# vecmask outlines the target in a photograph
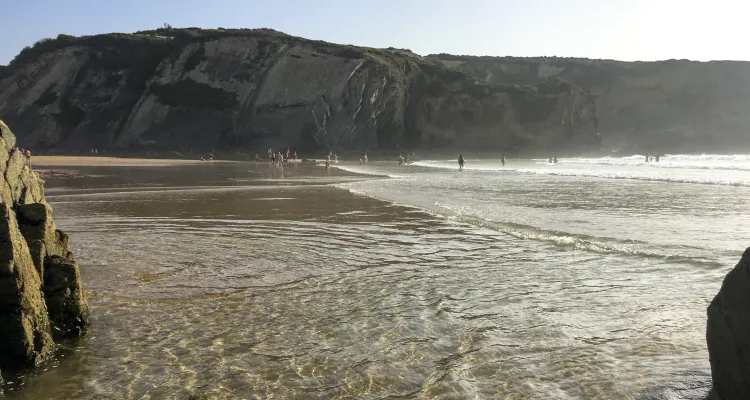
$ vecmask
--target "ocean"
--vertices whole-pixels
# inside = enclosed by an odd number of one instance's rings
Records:
[[[746,205],[750,199],[750,156],[668,155],[647,163],[645,157],[561,158],[556,165],[543,160],[475,159],[466,154],[466,169],[459,172],[456,160],[424,160],[402,167],[394,161],[375,161],[364,167],[345,161],[333,168],[288,166],[278,170],[263,163],[236,163],[154,168],[81,167],[82,178],[49,180],[47,192],[58,226],[70,234],[93,315],[93,326],[81,340],[63,348],[58,358],[39,372],[11,377],[4,388],[6,398],[101,398],[134,399],[152,398],[489,399],[703,399],[711,384],[705,340],[706,307],[750,241]]]

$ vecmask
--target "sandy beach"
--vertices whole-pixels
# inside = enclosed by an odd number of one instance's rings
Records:
[[[79,156],[34,156],[31,160],[34,166],[56,167],[69,166],[161,166],[184,165],[206,163],[229,162],[231,161],[207,161],[193,160],[171,159],[155,159],[133,158],[103,157]]]

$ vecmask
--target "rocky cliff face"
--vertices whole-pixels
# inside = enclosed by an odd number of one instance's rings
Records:
[[[749,150],[748,134],[750,123],[750,63],[725,61],[705,62],[674,60],[655,62],[625,62],[605,60],[550,58],[475,57],[440,54],[426,57],[453,69],[490,83],[517,83],[534,84],[555,77],[562,77],[589,91],[595,98],[603,144],[607,149],[631,151],[726,151]]]
[[[78,334],[88,322],[88,310],[80,280],[77,266],[67,247],[67,235],[56,229],[51,213],[51,209],[44,199],[43,182],[26,164],[26,159],[15,146],[16,138],[5,124],[0,120],[0,183],[2,187],[0,209],[0,369],[13,369],[36,366],[51,357],[55,345],[53,339]]]
[[[80,38],[64,37],[40,43],[22,53],[0,73],[0,113],[8,123],[26,132],[23,145],[38,148],[82,150],[94,147],[134,150],[247,149],[294,147],[304,150],[418,148],[454,147],[503,150],[556,149],[563,147],[598,148],[595,101],[586,91],[564,79],[552,79],[532,86],[482,82],[407,51],[342,46],[296,38],[268,30],[153,30],[131,35],[105,35]]]
[[[744,253],[740,261],[727,275],[720,290],[708,307],[708,321],[706,334],[714,387],[714,392],[724,399],[750,399],[750,247]]]

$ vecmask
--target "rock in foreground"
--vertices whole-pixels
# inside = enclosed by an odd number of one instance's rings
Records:
[[[729,273],[724,280],[721,289],[708,307],[707,342],[712,373],[714,392],[722,398],[727,400],[738,399],[750,399],[750,247],[744,253],[740,261]]]
[[[4,123],[0,122],[0,184],[3,189],[0,193],[0,369],[15,369],[36,366],[50,358],[54,350],[53,337],[81,332],[88,322],[88,310],[81,285],[78,267],[67,247],[68,235],[56,229],[52,216],[52,210],[44,198],[43,181],[30,169],[20,151],[14,147],[15,137]]]
[[[57,335],[67,336],[80,334],[88,323],[89,319],[88,308],[84,295],[80,279],[79,269],[76,263],[71,259],[58,256],[52,256],[45,259],[44,268],[44,294],[47,305],[53,331]]]

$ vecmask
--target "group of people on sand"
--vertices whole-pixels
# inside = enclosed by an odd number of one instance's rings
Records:
[[[275,166],[281,166],[285,162],[290,163],[292,159],[296,162],[297,159],[297,155],[296,151],[292,152],[288,147],[285,154],[280,151],[276,152],[269,148],[268,151],[268,161],[272,163]]]
[[[329,151],[329,152],[326,156],[326,165],[325,163],[326,168],[330,168],[331,163],[338,163],[338,158],[336,154]]]
[[[659,162],[659,154],[651,154],[649,152],[646,156],[646,157],[645,161],[648,162],[652,161]]]
[[[558,161],[558,159],[556,155],[552,155],[548,160],[548,163],[552,163],[556,164]]]
[[[398,160],[399,162],[399,166],[406,165],[410,164],[409,163],[408,154],[399,154]]]
[[[368,156],[366,152],[365,152],[363,156],[363,157],[360,158],[359,162],[361,166],[366,166],[368,162]]]

